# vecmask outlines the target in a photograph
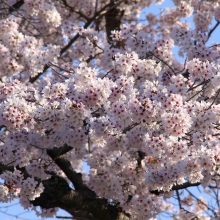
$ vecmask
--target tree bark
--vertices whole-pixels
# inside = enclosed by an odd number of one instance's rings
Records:
[[[124,13],[125,12],[120,10],[116,7],[113,7],[116,4],[114,0],[111,0],[110,4],[109,6],[113,8],[112,9],[108,11],[105,15],[105,20],[106,24],[105,26],[107,38],[107,39],[110,44],[112,40],[111,35],[111,31],[114,30],[120,30],[121,20]]]
[[[95,192],[88,188],[83,182],[81,173],[77,173],[72,167],[70,162],[62,156],[73,148],[65,144],[64,147],[47,150],[47,153],[66,175],[73,185],[74,186],[74,190],[70,188],[66,180],[60,177],[55,174],[53,174],[51,178],[42,182],[45,188],[43,193],[31,203],[35,206],[39,206],[43,208],[53,208],[58,207],[68,212],[77,219],[78,218],[92,220],[132,220],[131,216],[122,211],[121,207],[117,205],[110,204],[108,200],[98,197]]]
[[[54,174],[50,179],[42,181],[45,188],[43,193],[37,198],[31,202],[34,206],[39,206],[43,208],[51,208],[58,207],[65,210],[77,219],[78,218],[92,220],[133,220],[128,214],[124,213],[120,207],[113,205],[109,204],[106,199],[98,198],[94,192],[91,193],[91,190],[75,190],[71,189],[66,181],[62,178]]]

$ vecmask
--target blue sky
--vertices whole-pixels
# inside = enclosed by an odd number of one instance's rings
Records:
[[[19,205],[18,200],[15,200],[14,202],[10,204],[4,203],[0,203],[0,220],[40,220],[43,218],[36,217],[35,213],[33,211],[29,211],[25,210]],[[143,11],[141,18],[144,18],[146,14],[150,12],[153,13],[157,15],[166,7],[173,7],[173,3],[169,0],[165,0],[164,4],[158,5],[153,5],[149,8]],[[219,42],[220,31],[220,27],[218,27],[215,32],[215,33],[209,40],[208,45],[211,45],[212,42]],[[70,216],[66,211],[60,210],[57,215],[60,216]],[[190,191],[195,193],[195,194],[198,198],[200,195],[197,189],[193,190],[190,187]],[[190,17],[187,21],[191,23],[193,29],[192,19]],[[48,218],[48,220],[57,220],[57,218]],[[174,53],[176,54],[178,50],[174,49]],[[214,20],[212,26],[216,24],[215,23]]]
[[[24,210],[19,204],[17,198],[14,202],[10,203],[1,203],[0,206],[0,220],[44,220],[41,218],[36,216],[35,212],[33,211]],[[72,215],[70,215],[66,212],[63,210],[59,210],[59,213],[58,211],[57,216],[66,216],[70,217]],[[59,219],[55,217],[56,218],[47,218],[47,220],[55,220]]]

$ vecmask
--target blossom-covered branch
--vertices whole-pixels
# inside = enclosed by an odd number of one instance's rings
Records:
[[[208,45],[208,38],[218,31],[220,1],[173,1],[174,7],[164,9],[159,15],[149,14],[139,24],[141,11],[155,2],[151,1],[98,0],[33,0],[17,1],[9,0],[3,2],[4,7],[0,9],[0,176],[0,202],[10,202],[17,198],[24,209],[34,210],[39,217],[53,217],[60,207],[78,219],[152,220],[161,214],[168,213],[170,218],[181,219],[201,218],[206,220],[220,217],[218,194],[220,171],[220,49],[219,42]],[[216,201],[211,208],[205,199],[194,197],[188,189],[193,187],[210,194]],[[190,27],[187,21],[188,16],[193,18],[194,26]],[[176,199],[178,206],[173,205],[168,198]],[[217,22],[216,26],[210,27],[214,18]],[[178,55],[172,50],[178,47]],[[179,58],[184,56],[184,63]]]

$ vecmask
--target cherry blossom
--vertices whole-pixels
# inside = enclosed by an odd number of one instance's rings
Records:
[[[17,198],[24,209],[34,210],[39,217],[54,217],[59,207],[82,219],[120,219],[156,219],[160,214],[167,213],[175,219],[219,219],[219,199],[213,207],[203,198],[197,198],[188,188],[194,186],[213,190],[210,194],[218,197],[220,166],[219,128],[220,124],[220,87],[220,47],[218,43],[210,46],[206,43],[219,24],[219,15],[220,1],[185,1],[173,0],[174,7],[167,8],[158,15],[148,14],[144,23],[137,23],[142,10],[154,3],[159,4],[163,1],[128,1],[62,0],[58,1],[40,0],[9,1],[2,2],[0,26],[0,175],[0,202],[10,202]],[[185,62],[180,61],[173,51],[173,47],[178,47],[178,54],[185,58]],[[190,27],[185,19],[190,16],[194,22],[195,28]],[[111,207],[118,216],[106,218]],[[169,198],[175,198],[179,207],[172,205]],[[87,173],[83,168],[84,164],[90,166]],[[211,24],[215,18],[216,24],[213,28]],[[75,200],[81,205],[75,205]]]

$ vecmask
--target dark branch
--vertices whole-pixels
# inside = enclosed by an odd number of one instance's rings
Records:
[[[30,77],[30,80],[28,80],[32,83],[34,83],[42,74],[46,72],[49,67],[50,66],[46,64],[44,67],[43,71],[39,73],[35,76],[34,77]]]
[[[125,12],[120,10],[116,7],[114,7],[116,3],[115,4],[114,0],[111,0],[110,5],[109,5],[111,9],[105,14],[105,20],[106,24],[105,26],[107,37],[108,42],[111,43],[112,40],[111,35],[111,31],[114,30],[120,30],[121,20],[123,16],[124,13]]]
[[[120,207],[113,205],[109,204],[106,199],[98,198],[95,194],[91,195],[87,190],[72,190],[64,179],[58,176],[52,176],[50,179],[42,181],[45,188],[43,193],[37,198],[31,202],[34,206],[39,206],[43,208],[52,208],[57,207],[61,208],[65,210],[75,217],[81,219],[83,218],[89,220],[131,220],[132,218],[123,212]]]
[[[0,21],[1,19],[5,19],[13,12],[19,10],[20,7],[24,4],[24,0],[21,0],[12,5],[8,4],[7,1],[1,0],[3,1],[0,1],[1,8],[0,11]]]
[[[89,17],[88,17],[79,10],[75,9],[75,8],[70,6],[67,2],[66,0],[61,0],[65,7],[67,8],[72,12],[74,12],[78,14],[83,18],[86,20],[89,20]]]
[[[186,189],[186,188],[194,186],[198,186],[202,183],[194,183],[186,182],[180,185],[174,185],[171,190],[171,191],[176,190]],[[153,190],[149,192],[156,195],[158,195],[161,193],[164,193],[164,191]]]
[[[73,147],[69,146],[66,144],[65,143],[63,147],[50,149],[46,152],[49,153],[50,156],[53,160],[58,157],[66,153],[67,153],[73,149]]]
[[[178,203],[180,211],[182,208],[181,201],[180,197],[179,192],[178,190],[175,190],[176,192]]]
[[[0,176],[4,171],[8,171],[13,172],[14,170],[14,166],[6,165],[5,165],[0,162]]]
[[[24,0],[21,0],[19,1],[14,4],[9,8],[9,12],[11,13],[17,10],[24,4]]]
[[[54,161],[66,175],[69,180],[71,181],[74,186],[76,190],[80,190],[85,189],[93,193],[93,191],[89,189],[88,188],[83,182],[82,179],[82,174],[80,173],[78,173],[74,170],[73,169],[70,162],[62,156],[65,153],[71,150],[72,148],[66,145],[64,147],[52,149],[47,150],[47,153]]]
[[[218,26],[220,22],[218,20],[217,22],[213,28],[209,31],[208,36],[206,42],[209,40],[212,34],[216,29]]]

